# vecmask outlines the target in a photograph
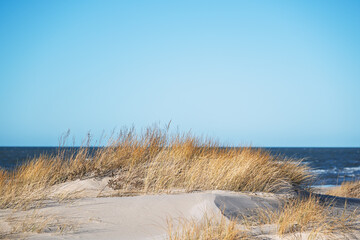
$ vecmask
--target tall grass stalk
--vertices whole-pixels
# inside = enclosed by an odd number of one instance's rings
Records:
[[[225,218],[224,215],[218,216],[211,216],[205,215],[201,221],[182,219],[176,221],[172,219],[168,220],[168,240],[193,240],[197,239],[206,240],[214,240],[227,239],[231,240],[248,239],[270,239],[269,235],[277,239],[358,239],[356,233],[358,230],[358,216],[357,211],[350,212],[345,209],[335,211],[331,203],[324,203],[314,196],[310,196],[309,198],[305,199],[296,198],[290,199],[279,209],[257,209],[251,214],[244,215],[230,220]],[[260,236],[265,234],[266,237]]]
[[[360,181],[358,180],[359,181],[344,182],[338,187],[332,188],[329,192],[328,190],[327,194],[341,197],[360,198]]]
[[[358,226],[358,214],[357,210],[351,211],[347,211],[345,205],[344,209],[334,209],[332,202],[323,202],[317,197],[310,195],[308,198],[304,199],[299,198],[289,199],[282,208],[276,210],[272,209],[265,210],[261,209],[255,211],[250,217],[244,216],[242,222],[249,226],[257,226],[267,224],[275,224],[277,235],[282,236],[293,234],[305,234],[308,239],[317,239],[322,236],[338,238],[340,236],[345,237],[351,235],[352,231],[357,230]]]
[[[199,222],[192,220],[180,219],[178,222],[177,227],[174,227],[174,220],[168,220],[168,240],[248,240],[252,239],[250,234],[246,231],[240,230],[237,226],[235,221],[229,221],[222,215],[220,218],[216,216],[204,216],[203,220]]]

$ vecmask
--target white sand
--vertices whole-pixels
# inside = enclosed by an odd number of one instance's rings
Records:
[[[253,195],[223,191],[213,191],[165,195],[147,195],[131,197],[95,197],[99,195],[115,193],[106,187],[107,179],[97,180],[89,179],[69,182],[55,186],[50,190],[49,197],[69,196],[74,193],[82,198],[69,201],[57,202],[53,200],[48,202],[36,210],[20,211],[0,210],[0,227],[4,233],[17,232],[13,228],[18,228],[18,232],[22,232],[21,225],[25,225],[46,226],[44,232],[38,234],[34,233],[16,235],[12,234],[2,236],[15,238],[23,235],[28,239],[165,239],[168,231],[168,220],[172,219],[176,227],[177,219],[185,219],[199,221],[206,215],[211,216],[221,216],[221,212],[230,217],[246,212],[257,207],[275,207],[278,203],[277,198],[270,194],[261,197]],[[64,233],[59,233],[58,227],[65,227]]]
[[[170,195],[151,195],[130,197],[88,198],[77,200],[71,203],[64,203],[46,207],[37,211],[37,215],[53,216],[64,221],[72,221],[74,225],[78,225],[78,229],[73,232],[69,232],[65,234],[45,233],[29,236],[29,239],[165,239],[167,231],[167,220],[180,218],[187,219],[201,220],[204,214],[220,216],[221,212],[219,207],[224,208],[226,213],[230,215],[234,215],[259,206],[265,204],[259,202],[259,198],[252,199],[252,197],[246,194],[218,191],[184,194]],[[277,201],[272,198],[266,198],[270,201],[266,203],[269,207]]]
[[[172,219],[176,229],[177,219],[185,219],[199,221],[205,216],[220,216],[224,214],[227,218],[235,217],[241,214],[248,214],[253,208],[277,208],[280,203],[280,195],[260,193],[238,193],[226,191],[212,191],[166,195],[147,195],[131,197],[96,197],[100,195],[109,195],[115,192],[106,187],[107,179],[98,180],[88,179],[64,183],[53,187],[49,194],[49,198],[64,196],[75,193],[82,198],[69,201],[58,202],[54,200],[50,200],[35,210],[22,211],[0,210],[0,237],[16,239],[20,237],[26,237],[26,239],[154,239],[166,239],[168,228],[167,220]],[[268,239],[278,239],[276,235],[271,235],[271,226],[267,232],[263,233]],[[25,228],[31,233],[23,234]],[[41,233],[32,232],[42,228]],[[13,232],[22,232],[17,235]],[[59,232],[59,228],[65,230]]]

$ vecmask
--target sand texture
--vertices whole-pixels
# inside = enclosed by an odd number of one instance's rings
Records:
[[[9,239],[114,239],[166,239],[168,231],[169,220],[173,221],[173,229],[178,229],[177,220],[184,219],[200,221],[206,216],[216,217],[223,215],[228,219],[251,214],[255,208],[268,209],[278,209],[282,203],[281,199],[288,198],[292,194],[250,193],[244,193],[225,191],[208,191],[188,193],[145,195],[129,197],[108,197],[113,195],[117,192],[107,187],[107,179],[88,179],[86,180],[78,180],[53,186],[49,192],[49,200],[25,211],[0,210],[0,226],[2,238]],[[257,239],[278,239],[272,226],[265,227],[259,229],[253,228]],[[360,201],[355,200],[348,206],[355,207],[360,206]],[[301,192],[300,195],[306,197],[307,192]],[[59,200],[59,196],[66,196],[63,200]],[[73,199],[68,197],[73,194]]]

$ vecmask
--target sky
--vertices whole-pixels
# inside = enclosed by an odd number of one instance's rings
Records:
[[[2,0],[0,7],[0,146],[57,146],[61,135],[69,129],[78,146],[90,131],[96,140],[104,131],[108,133],[126,126],[134,126],[139,130],[154,123],[165,124],[171,120],[173,127],[199,135],[214,137],[225,145],[247,145],[269,147],[360,147],[360,1],[309,0],[299,1],[259,1],[255,0],[241,1],[139,1],[43,0],[22,1]]]

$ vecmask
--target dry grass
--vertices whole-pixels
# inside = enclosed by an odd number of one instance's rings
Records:
[[[187,220],[181,219],[176,230],[174,227],[173,219],[168,221],[168,239],[171,240],[235,240],[252,239],[249,234],[245,231],[239,230],[236,225],[236,222],[227,220],[223,215],[220,220],[216,217],[205,216],[203,221],[199,222],[192,220]]]
[[[193,240],[197,239],[208,240],[227,239],[231,240],[244,239],[271,239],[266,236],[278,237],[288,239],[357,239],[357,235],[354,235],[354,231],[358,230],[358,215],[356,211],[347,213],[346,209],[338,210],[333,209],[330,203],[322,203],[315,197],[311,196],[306,199],[290,199],[279,209],[274,209],[270,210],[262,209],[255,210],[252,214],[245,216],[240,216],[236,219],[231,220],[227,220],[223,215],[210,217],[205,216],[202,221],[186,220],[181,220],[174,224],[174,220],[168,221],[168,239],[171,240]],[[177,225],[177,229],[173,226]]]
[[[11,228],[10,232],[4,232],[3,237],[11,238],[14,239],[20,237],[25,234],[32,233],[53,233],[62,234],[74,231],[77,227],[76,225],[64,219],[59,219],[58,217],[40,214],[35,210],[25,215],[11,216],[7,217],[6,221],[10,224]]]
[[[30,204],[37,200],[41,200],[47,197],[47,188],[52,185],[82,176],[78,171],[78,167],[82,167],[83,158],[88,150],[85,148],[82,149],[70,159],[64,159],[62,152],[55,156],[41,156],[19,167],[13,171],[8,172],[3,170],[0,173],[0,206],[2,207],[21,208]]]
[[[356,198],[360,198],[360,181],[353,181],[351,182],[343,182],[340,187],[336,187],[327,192],[327,194],[335,196],[344,197]]]
[[[343,236],[350,235],[352,231],[357,230],[357,226],[358,216],[357,211],[349,212],[345,209],[340,210],[333,208],[331,202],[326,203],[322,202],[316,197],[310,195],[307,199],[291,199],[285,203],[283,207],[278,210],[256,210],[252,216],[242,217],[242,223],[249,227],[250,226],[257,226],[267,224],[275,224],[277,234],[281,236],[292,234],[306,234],[308,239],[318,239],[319,236],[325,236],[329,237],[342,235]]]
[[[262,239],[260,235],[280,236],[282,238],[292,237],[296,239],[357,239],[353,233],[358,229],[358,216],[356,211],[352,212],[348,212],[344,209],[340,211],[336,211],[330,203],[322,203],[315,197],[310,196],[308,199],[292,199],[285,203],[283,207],[277,210],[269,210],[259,209],[255,211],[251,215],[241,216],[238,219],[228,220],[223,216],[219,217],[211,217],[205,216],[203,221],[197,222],[193,220],[180,220],[175,230],[173,221],[168,221],[168,239],[171,240],[185,239],[190,240],[201,239],[205,240],[228,239],[234,240],[241,239]],[[258,231],[254,230],[266,225],[268,226],[267,231]]]
[[[13,171],[0,170],[0,208],[21,208],[28,207],[36,200],[45,199],[47,194],[46,190],[52,185],[79,178],[99,176],[115,176],[109,185],[124,195],[136,193],[151,193],[166,192],[175,189],[182,189],[187,191],[215,189],[238,191],[254,191],[275,192],[285,187],[291,187],[297,185],[307,185],[311,179],[306,166],[300,164],[300,162],[278,156],[272,156],[264,150],[245,147],[241,148],[221,148],[219,144],[211,140],[196,137],[189,133],[185,134],[169,134],[168,127],[164,129],[154,126],[146,129],[140,134],[136,134],[134,128],[122,130],[116,139],[110,139],[106,147],[97,149],[91,155],[89,147],[84,147],[70,156],[60,149],[57,155],[43,155],[19,167]]]

